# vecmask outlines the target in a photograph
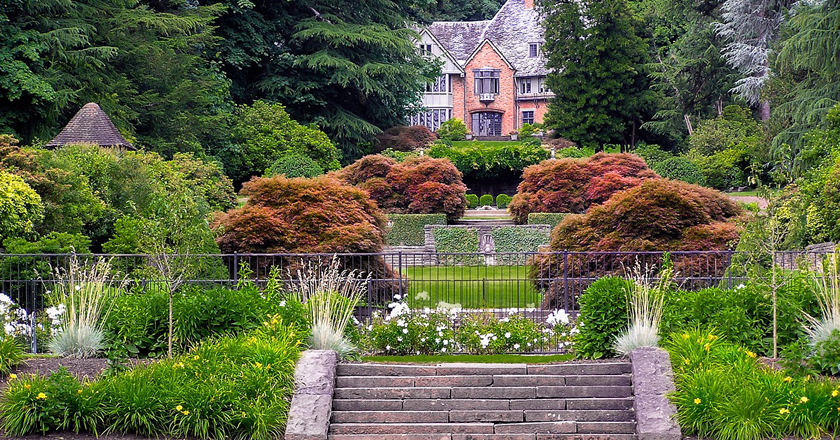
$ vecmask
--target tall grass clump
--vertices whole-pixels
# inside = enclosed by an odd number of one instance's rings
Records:
[[[104,347],[102,323],[109,311],[113,295],[124,286],[124,280],[116,280],[112,275],[111,260],[99,259],[90,263],[80,261],[76,255],[68,261],[68,267],[52,267],[51,290],[47,291],[47,298],[57,311],[60,322],[53,337],[48,346],[53,353],[68,357],[85,358],[94,357]]]
[[[666,263],[655,279],[650,268],[643,269],[638,262],[633,271],[632,284],[626,289],[629,324],[627,330],[621,333],[615,340],[614,349],[617,353],[626,356],[635,349],[641,347],[657,347],[659,340],[659,327],[662,319],[665,294],[669,288],[673,277],[673,266]]]
[[[816,293],[821,316],[817,317],[805,313],[806,321],[805,330],[809,338],[811,345],[815,347],[819,344],[828,340],[833,331],[840,330],[840,272],[838,266],[840,252],[836,251],[824,259],[822,276],[815,275]]]
[[[345,336],[348,325],[353,317],[353,313],[365,292],[366,279],[359,278],[356,271],[340,270],[338,260],[334,258],[327,267],[311,262],[297,272],[297,278],[292,285],[291,294],[296,300],[305,305],[312,327],[309,342],[312,349],[335,350],[341,358],[352,356],[357,349]]]

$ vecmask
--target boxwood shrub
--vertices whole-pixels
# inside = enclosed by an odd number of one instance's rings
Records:
[[[494,199],[492,195],[488,194],[483,194],[480,198],[479,202],[481,206],[489,206],[493,205]]]
[[[496,205],[498,209],[505,209],[509,206],[510,202],[513,198],[505,194],[500,194],[496,196]]]
[[[628,324],[626,291],[632,286],[632,282],[618,277],[605,277],[598,280],[588,287],[579,300],[580,312],[578,319],[578,325],[579,333],[575,336],[574,343],[576,357],[594,359],[610,357],[614,357],[613,343],[621,331],[626,328]]]
[[[479,201],[479,197],[475,194],[466,194],[466,198],[467,204],[468,209],[475,209],[478,205]]]
[[[567,213],[530,213],[528,216],[528,225],[542,224],[546,224],[550,225],[552,230],[567,216],[570,215]]]
[[[386,239],[388,245],[395,246],[423,246],[425,243],[425,225],[447,225],[446,214],[389,214],[388,218],[391,225],[387,232]]]

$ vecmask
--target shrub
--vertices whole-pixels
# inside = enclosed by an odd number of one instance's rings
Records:
[[[403,162],[411,158],[418,157],[418,154],[414,152],[404,152],[398,151],[388,148],[379,153],[379,154],[383,156],[394,160],[397,162]]]
[[[580,314],[577,321],[577,328],[579,332],[574,338],[574,348],[576,356],[582,358],[595,359],[615,356],[613,349],[616,338],[628,325],[626,292],[633,287],[632,282],[616,277],[609,277],[599,279],[589,286],[579,300]]]
[[[311,178],[324,174],[324,170],[319,164],[309,157],[298,154],[285,154],[275,161],[265,173],[264,177],[272,177],[282,175],[288,178],[294,178],[298,177]]]
[[[528,213],[528,219],[527,224],[531,225],[540,224],[546,224],[550,225],[552,230],[565,218],[570,214],[564,213]]]
[[[380,253],[385,243],[386,218],[365,191],[344,184],[329,175],[311,179],[288,179],[279,176],[270,179],[257,178],[245,184],[241,194],[250,197],[245,206],[216,216],[212,225],[219,233],[217,241],[223,252],[288,253]],[[358,269],[361,277],[369,275],[376,279],[400,279],[380,256],[364,259],[349,259],[344,269]],[[283,261],[259,260],[264,263],[279,264],[293,271],[301,264],[298,259],[290,258]],[[377,283],[378,292],[371,293],[373,298],[390,297],[390,289],[394,287],[387,283]]]
[[[637,186],[646,180],[656,177],[655,173],[649,169],[641,158],[628,154],[608,154],[600,153],[587,159],[570,159],[548,160],[537,165],[526,168],[517,192],[510,205],[510,211],[518,224],[525,224],[529,214],[535,212],[558,213],[583,213],[592,205],[605,202],[611,196],[619,191]]]
[[[489,194],[485,194],[481,196],[479,200],[479,204],[482,206],[489,206],[493,205],[493,200],[494,202],[493,196]]]
[[[643,158],[650,168],[657,170],[660,165],[665,161],[673,157],[673,154],[667,151],[662,150],[659,145],[653,144],[640,144],[634,149],[633,153]]]
[[[435,251],[441,254],[451,254],[464,253],[470,255],[438,255],[439,261],[443,264],[477,264],[480,260],[479,256],[475,254],[479,251],[478,247],[479,243],[478,230],[474,228],[453,227],[433,228],[433,235],[435,242]]]
[[[467,132],[467,128],[464,122],[460,119],[456,118],[452,118],[442,123],[437,132],[441,139],[448,141],[459,141],[464,140]]]
[[[5,334],[5,328],[2,335],[0,335],[0,375],[5,375],[10,373],[11,369],[20,364],[23,360],[23,348],[17,340],[11,336]],[[0,310],[0,314],[2,314],[2,310]]]
[[[495,244],[497,255],[497,261],[501,264],[525,264],[527,257],[522,253],[528,253],[537,252],[540,247],[548,244],[549,238],[549,234],[543,231],[537,229],[524,227],[501,227],[499,228],[494,228],[491,233]],[[512,255],[500,255],[504,253],[512,253]]]
[[[387,243],[392,246],[423,246],[425,243],[425,225],[447,225],[447,220],[445,214],[388,214],[388,220],[391,225],[388,229],[386,237]]]
[[[809,359],[809,363],[818,371],[835,376],[840,374],[840,330],[834,329],[826,338],[818,342],[814,346],[814,355]]]
[[[695,150],[688,153],[687,158],[695,164],[701,172],[707,185],[716,189],[725,190],[748,185],[748,174],[744,171],[748,166],[748,156],[745,150],[734,148],[729,148],[706,156],[700,155]]]
[[[685,157],[678,156],[669,158],[659,164],[652,167],[658,174],[664,178],[683,181],[692,184],[701,185],[705,185],[705,176],[697,165]]]
[[[512,199],[511,197],[505,194],[498,194],[496,197],[496,207],[499,209],[507,209]]]
[[[431,130],[424,126],[419,125],[413,126],[398,126],[390,128],[381,133],[376,136],[376,143],[377,151],[381,151],[389,148],[398,151],[413,151],[428,146],[435,141],[436,136]]]
[[[526,123],[521,126],[519,130],[519,134],[520,138],[527,138],[532,136],[538,131],[542,129],[542,124],[530,124]]]
[[[478,195],[474,194],[466,194],[466,198],[467,206],[469,209],[473,209],[477,208],[479,203],[479,199]]]
[[[44,217],[43,207],[40,196],[18,176],[0,171],[0,241],[6,238],[30,235],[34,232],[34,225]]]
[[[463,318],[455,336],[456,341],[463,350],[471,353],[484,354],[514,353],[528,351],[534,351],[540,347],[547,346],[550,340],[554,337],[553,330],[545,327],[521,315],[513,314],[501,319],[493,315],[487,314],[472,314]],[[565,346],[565,342],[560,342],[561,346]]]
[[[410,310],[407,304],[396,302],[390,305],[391,311],[384,315],[375,315],[368,327],[362,329],[362,339],[364,348],[369,352],[399,355],[434,354],[456,351],[453,325],[449,314],[443,310],[424,312],[416,310]]]
[[[356,186],[366,191],[379,207],[389,213],[414,214],[446,214],[448,220],[454,220],[463,215],[466,205],[464,195],[466,188],[462,181],[461,173],[448,161],[425,156],[412,158],[400,163],[380,155],[364,157],[334,175],[347,184]]]
[[[220,163],[213,161],[205,161],[194,157],[193,153],[176,153],[170,162],[166,160],[165,164],[181,175],[188,186],[199,196],[204,198],[213,210],[222,211],[236,207],[236,195],[232,182],[224,173]]]
[[[518,178],[526,167],[541,162],[549,157],[549,152],[539,145],[517,144],[497,144],[477,142],[470,142],[464,145],[450,147],[442,144],[434,144],[429,151],[429,156],[437,158],[448,158],[467,179],[488,180]]]

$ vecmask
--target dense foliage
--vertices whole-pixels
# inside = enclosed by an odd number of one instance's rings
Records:
[[[314,160],[307,156],[295,153],[290,154],[286,154],[277,159],[266,172],[264,177],[272,177],[282,175],[288,178],[294,178],[299,177],[310,178],[319,176],[324,174],[324,169]]]
[[[437,132],[438,136],[445,141],[464,141],[467,131],[466,124],[461,119],[453,118],[442,123]]]
[[[34,226],[43,216],[43,207],[40,196],[22,179],[15,175],[0,171],[0,239],[31,235],[34,230]]]
[[[466,187],[462,181],[462,175],[448,160],[431,158],[426,156],[411,158],[399,163],[389,158],[379,155],[372,155],[363,158],[337,172],[336,176],[345,183],[356,186],[367,192],[380,208],[390,213],[421,214],[446,214],[448,220],[454,220],[462,216],[466,207],[465,193]]]
[[[583,213],[592,205],[605,202],[613,193],[636,186],[647,179],[656,177],[656,173],[649,169],[641,158],[627,154],[608,154],[600,153],[587,159],[551,159],[525,169],[522,182],[510,205],[510,212],[519,225],[526,223],[530,213]]]
[[[546,224],[551,226],[552,231],[563,219],[570,214],[564,213],[539,213],[535,212],[528,214],[527,224],[531,225],[540,224]]]
[[[489,180],[513,178],[518,178],[526,167],[539,163],[549,157],[549,152],[538,145],[518,144],[498,144],[485,143],[475,141],[451,147],[437,142],[429,151],[429,156],[437,158],[448,158],[464,176],[464,178],[476,180]]]
[[[614,356],[613,346],[615,339],[628,324],[627,313],[627,290],[632,286],[632,282],[621,278],[613,277],[606,277],[598,280],[588,287],[579,300],[580,312],[577,322],[579,332],[574,339],[576,357],[595,359]]]
[[[389,224],[386,237],[387,244],[393,246],[423,246],[425,243],[425,225],[447,225],[447,220],[445,214],[388,214],[388,221]]]
[[[396,126],[384,131],[376,136],[376,143],[377,151],[381,151],[389,148],[398,151],[408,152],[427,147],[433,143],[436,139],[435,134],[425,126]]]

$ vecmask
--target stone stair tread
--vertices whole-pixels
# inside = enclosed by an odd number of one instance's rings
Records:
[[[452,440],[452,435],[448,434],[332,434],[328,435],[328,440]]]
[[[562,421],[592,422],[599,421],[603,421],[608,422],[613,421],[617,422],[634,421],[634,412],[631,410],[524,410],[525,422]]]
[[[446,433],[453,434],[457,433],[462,434],[488,434],[493,433],[494,423],[419,423],[415,424],[409,423],[384,424],[382,423],[335,423],[330,425],[329,430],[331,434],[429,434]]]
[[[446,423],[450,422],[450,411],[333,411],[331,415],[331,423],[386,423],[390,424],[397,423]]]

